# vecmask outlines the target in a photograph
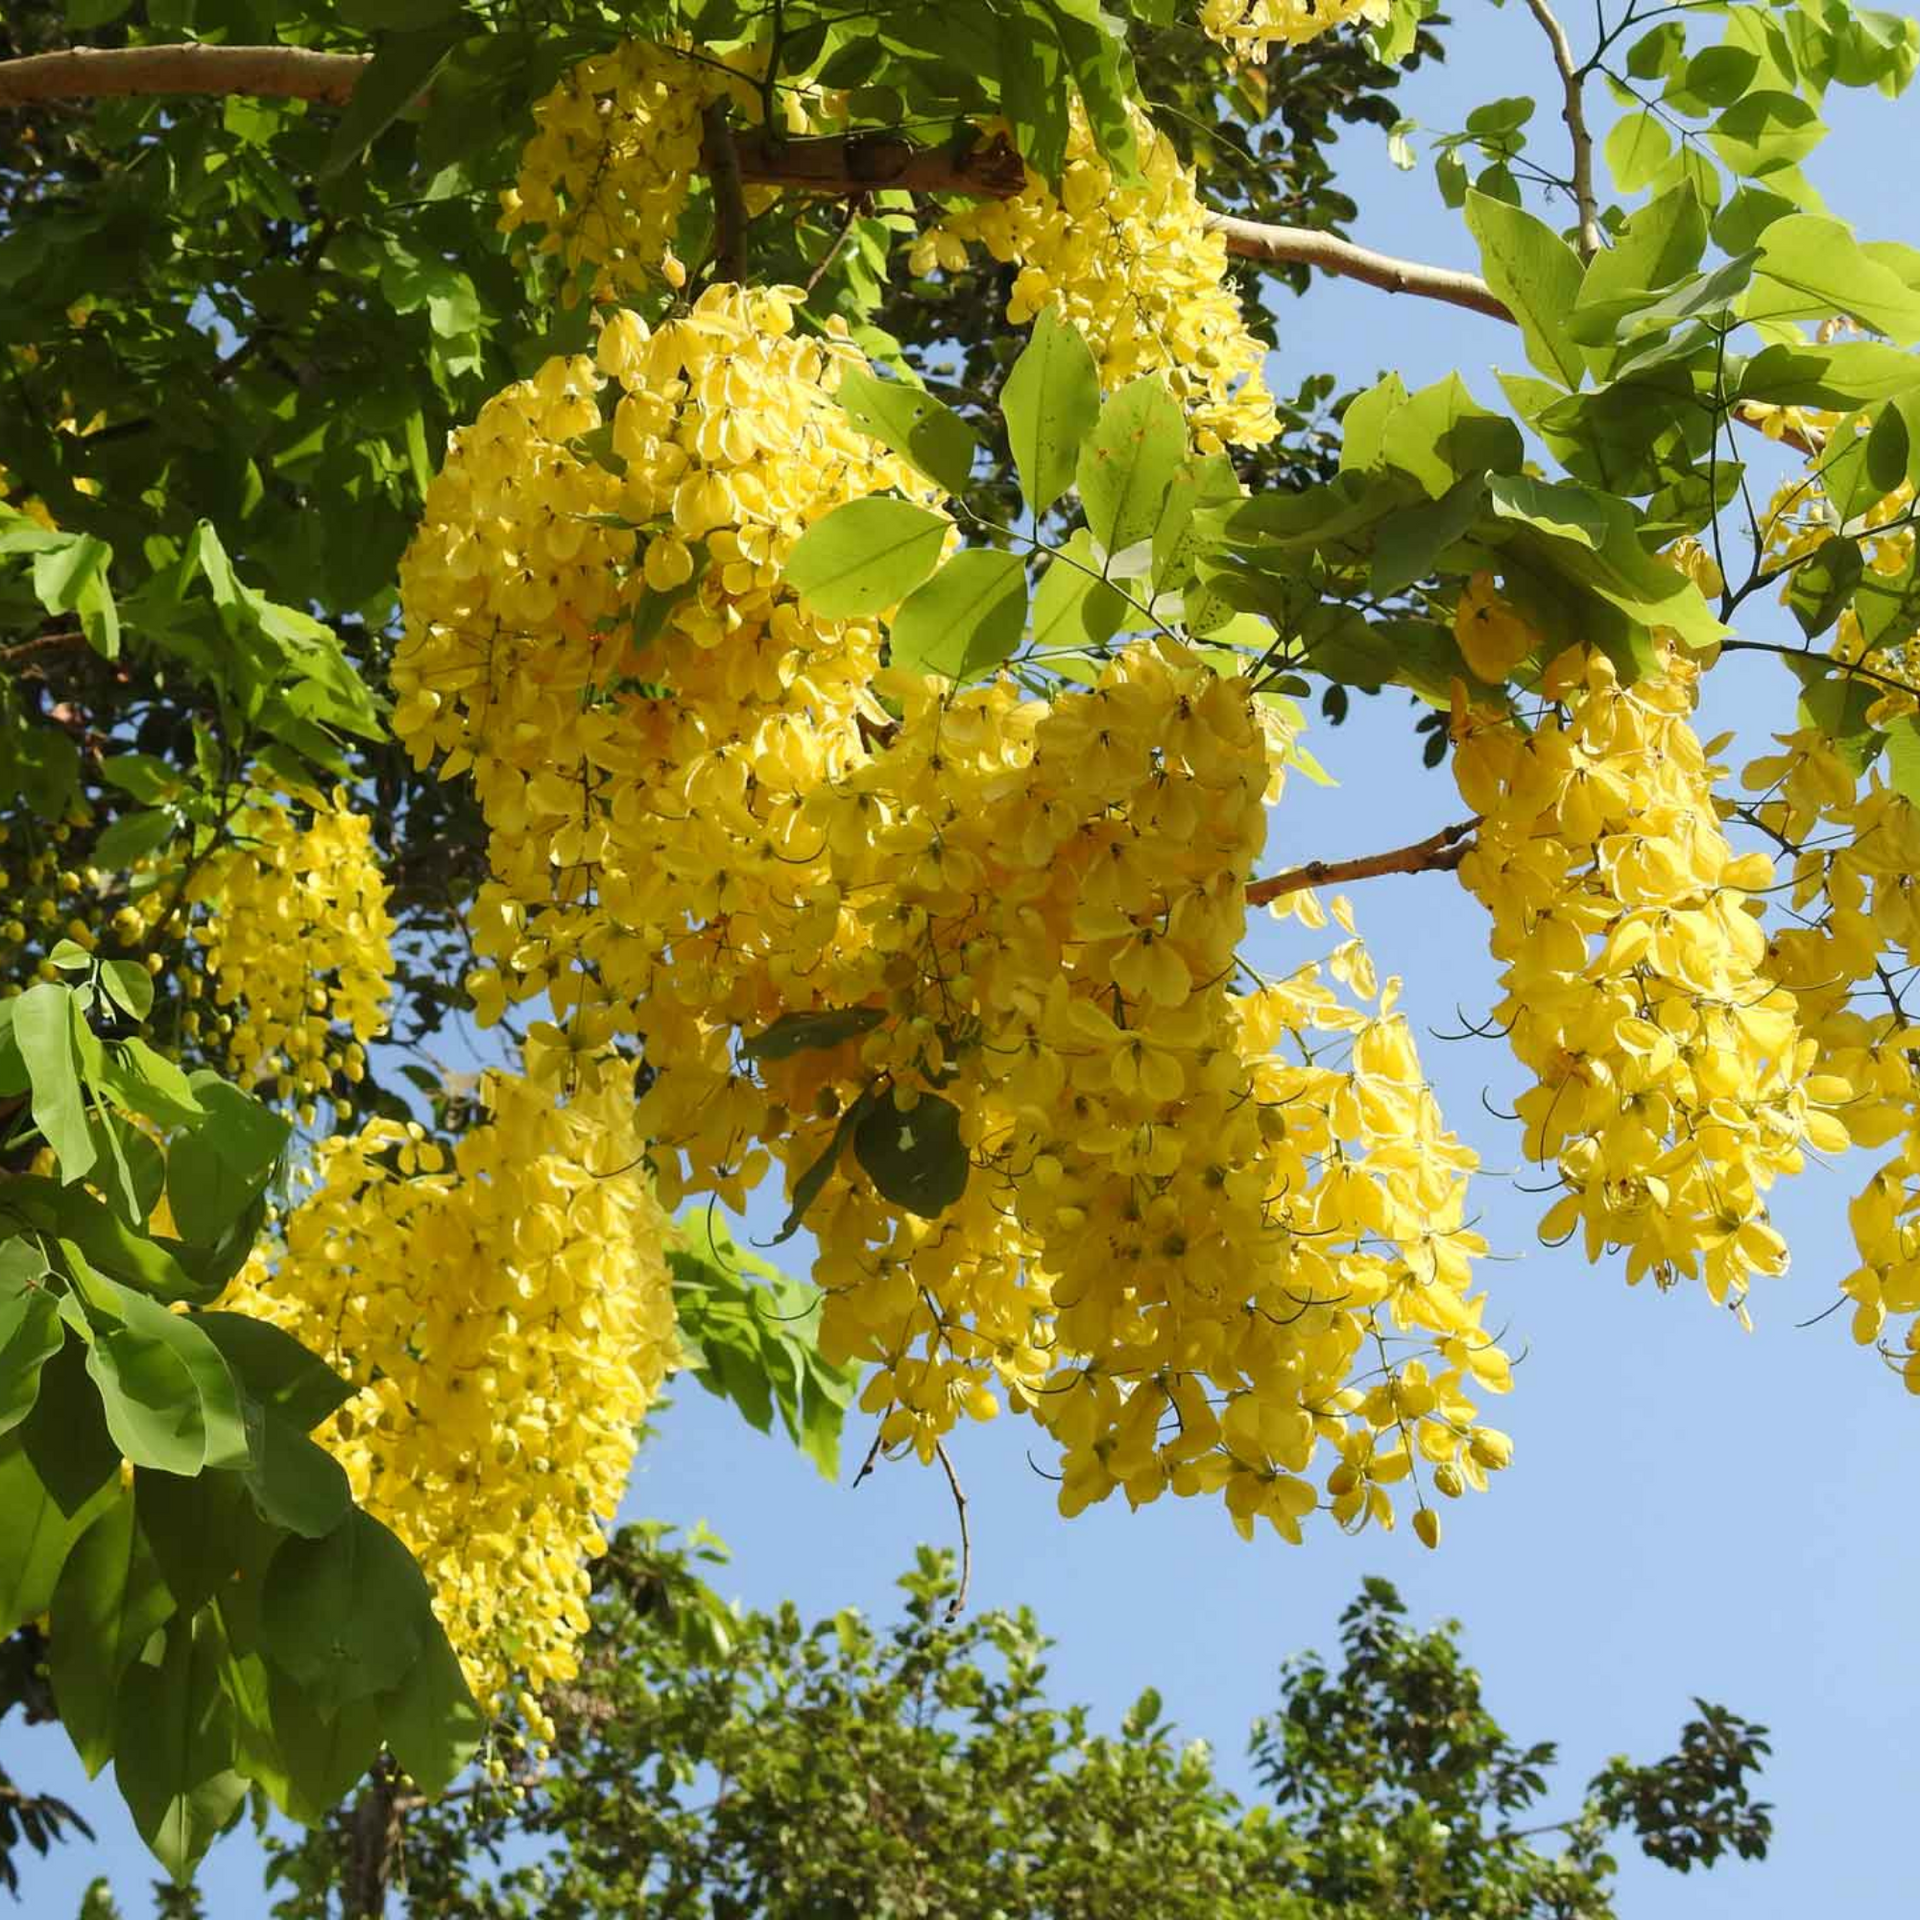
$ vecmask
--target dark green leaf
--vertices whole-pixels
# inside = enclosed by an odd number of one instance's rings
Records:
[[[157,1667],[135,1662],[122,1677],[114,1741],[116,1778],[141,1836],[176,1880],[184,1884],[207,1847],[224,1829],[244,1798],[247,1782],[232,1770],[234,1739],[233,1713],[220,1684],[221,1636],[217,1620],[205,1612],[190,1622],[178,1617],[167,1627],[165,1651]]]
[[[382,1731],[397,1760],[423,1792],[440,1794],[477,1754],[486,1726],[443,1631],[429,1618],[422,1649],[399,1687],[377,1701]]]
[[[1864,571],[1859,542],[1834,534],[1795,566],[1789,583],[1788,604],[1803,632],[1810,641],[1831,628],[1851,601]]]
[[[939,1096],[923,1093],[910,1108],[902,1108],[890,1089],[861,1120],[853,1140],[860,1165],[883,1197],[923,1218],[933,1219],[963,1196],[968,1180],[971,1160],[961,1136],[959,1108]]]
[[[782,1061],[802,1052],[837,1047],[880,1026],[887,1017],[885,1009],[863,1006],[798,1012],[782,1015],[760,1033],[742,1040],[742,1050],[750,1059]]]
[[[69,1555],[51,1600],[48,1663],[62,1722],[90,1778],[97,1775],[113,1752],[116,1699],[121,1678],[155,1631],[174,1614],[175,1602],[137,1525],[132,1489],[123,1489],[87,1529]]]
[[[333,1532],[317,1541],[291,1537],[279,1547],[267,1571],[261,1620],[267,1654],[287,1675],[311,1691],[324,1711],[398,1687],[419,1655],[431,1615],[425,1579],[398,1539],[371,1516],[356,1509]]]
[[[319,177],[325,179],[345,169],[425,92],[467,29],[459,16],[413,32],[392,34],[381,44],[372,62],[362,73],[340,119]]]

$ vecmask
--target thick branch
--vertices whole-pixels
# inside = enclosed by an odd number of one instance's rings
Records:
[[[1248,906],[1260,906],[1290,893],[1324,885],[1334,885],[1383,875],[1454,869],[1469,849],[1462,844],[1480,823],[1477,817],[1445,827],[1427,838],[1404,847],[1344,861],[1319,861],[1252,883],[1245,891]]]
[[[38,102],[108,96],[187,94],[234,94],[346,102],[371,56],[285,47],[212,46],[188,43],[118,49],[73,48],[0,62],[0,109]]]
[[[0,62],[0,107],[108,95],[159,94],[247,94],[342,102],[349,96],[369,56],[292,48],[171,45],[123,49],[78,49]],[[739,132],[731,140],[741,182],[837,196],[891,189],[1001,199],[1018,191],[1026,175],[1019,154],[1001,137],[958,154],[884,134],[775,140],[763,133]],[[1270,264],[1300,263],[1388,290],[1439,300],[1504,320],[1512,317],[1483,281],[1471,274],[1390,257],[1311,228],[1261,223],[1222,213],[1212,220],[1233,255]],[[724,149],[710,137],[706,159],[716,171],[726,165]]]
[[[1510,323],[1513,314],[1480,277],[1470,273],[1389,256],[1313,228],[1264,223],[1224,214],[1213,214],[1208,224],[1223,235],[1229,254],[1267,264],[1304,264],[1390,292],[1407,293],[1455,305]]]
[[[708,104],[703,116],[703,152],[712,182],[715,214],[714,275],[720,282],[739,283],[746,279],[746,221],[740,153],[728,117],[728,103],[722,98]]]
[[[1578,213],[1581,258],[1591,261],[1600,251],[1604,243],[1598,219],[1598,206],[1593,177],[1593,141],[1584,112],[1583,75],[1576,62],[1568,36],[1546,0],[1526,0],[1530,10],[1549,40],[1555,65],[1564,89],[1562,114],[1569,131],[1572,151],[1572,185]]]

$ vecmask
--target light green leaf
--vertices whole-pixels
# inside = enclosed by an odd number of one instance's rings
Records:
[[[128,960],[107,960],[100,967],[101,982],[112,1001],[137,1022],[144,1021],[151,1010],[154,992],[152,977],[144,966]]]
[[[93,650],[109,660],[118,657],[120,642],[119,618],[107,577],[113,549],[105,542],[89,534],[63,535],[63,544],[37,554],[33,563],[33,584],[44,608],[51,613],[78,611],[84,632]]]
[[[946,518],[904,500],[878,497],[851,501],[824,516],[801,536],[787,562],[784,577],[819,618],[834,620],[872,616],[898,603],[932,572],[951,524]]]
[[[858,368],[844,371],[835,398],[856,426],[906,459],[951,494],[962,494],[967,487],[978,442],[967,423],[927,392],[900,379],[883,379]]]
[[[1173,480],[1188,462],[1189,442],[1184,412],[1160,377],[1151,375],[1136,380],[1108,399],[1080,453],[1076,474],[1090,532],[1110,556],[1151,538],[1165,510]]]
[[[1797,213],[1771,223],[1759,237],[1757,271],[1743,311],[1749,320],[1818,319],[1847,313],[1905,347],[1920,342],[1920,293],[1890,268],[1873,259],[1840,221]]]
[[[1636,193],[1646,186],[1664,165],[1672,150],[1672,142],[1664,124],[1650,111],[1643,110],[1623,116],[1608,133],[1604,144],[1605,158],[1621,193]]]
[[[1585,364],[1564,323],[1578,296],[1583,270],[1579,256],[1550,228],[1532,214],[1474,191],[1466,199],[1466,221],[1480,248],[1483,272],[1490,286],[1512,312],[1521,329],[1527,357],[1536,368],[1572,390],[1581,386]]]
[[[1806,158],[1825,138],[1827,129],[1810,103],[1791,93],[1763,90],[1747,94],[1723,111],[1708,131],[1707,140],[1728,170],[1742,177],[1764,177]]]
[[[1048,510],[1073,482],[1082,444],[1100,413],[1099,375],[1090,350],[1079,332],[1049,307],[1038,315],[1031,338],[1006,379],[1001,404],[1025,504],[1038,516]]]
[[[77,1032],[82,1017],[72,991],[59,983],[41,982],[18,997],[13,1006],[12,1032],[31,1079],[33,1120],[55,1155],[62,1183],[74,1182],[91,1170],[97,1157],[95,1143],[87,1124]]]
[[[1128,611],[1124,595],[1101,577],[1090,536],[1085,528],[1075,528],[1061,552],[1047,560],[1033,598],[1033,644],[1038,653],[1102,647],[1122,625]]]
[[[1019,556],[996,549],[968,549],[958,553],[902,603],[889,626],[890,655],[895,664],[966,683],[989,673],[1014,652],[1025,630],[1028,600],[1024,566]]]

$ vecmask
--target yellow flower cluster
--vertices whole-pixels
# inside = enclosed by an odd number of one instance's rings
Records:
[[[1806,1147],[1844,1148],[1848,1135],[1807,1081],[1817,1046],[1801,1031],[1794,996],[1771,979],[1753,896],[1773,878],[1766,854],[1734,855],[1714,803],[1715,769],[1690,724],[1698,669],[1671,650],[1659,670],[1625,687],[1604,655],[1574,652],[1549,665],[1547,680],[1565,699],[1528,732],[1506,717],[1468,714],[1457,720],[1454,764],[1461,792],[1483,820],[1460,877],[1488,908],[1507,996],[1498,1010],[1519,1059],[1538,1079],[1517,1101],[1530,1159],[1556,1163],[1567,1192],[1541,1223],[1548,1239],[1582,1230],[1590,1259],[1609,1244],[1626,1247],[1628,1280],[1702,1278],[1714,1300],[1739,1306],[1753,1275],[1784,1272],[1787,1247],[1768,1221],[1763,1195],[1777,1176],[1800,1168]]]
[[[1386,0],[1201,0],[1197,18],[1202,30],[1237,57],[1260,56],[1271,44],[1300,45],[1356,18],[1373,25],[1385,22],[1391,12]]]
[[[187,897],[208,910],[193,932],[206,948],[215,1004],[234,1009],[227,1056],[239,1080],[285,1097],[308,1100],[333,1086],[337,1074],[355,1082],[364,1076],[365,1045],[384,1030],[393,923],[367,817],[350,810],[344,792],[310,805],[304,825],[289,805],[276,801],[250,807],[234,822],[233,844],[214,855],[193,878]]]
[[[693,182],[702,165],[705,110],[723,100],[749,123],[761,117],[762,101],[751,75],[764,56],[747,47],[721,58],[670,45],[631,41],[579,63],[533,108],[537,131],[524,149],[514,188],[503,193],[499,231],[512,234],[529,225],[545,228],[537,250],[558,257],[569,271],[592,267],[594,298],[606,302],[684,286],[688,274],[673,248]],[[790,89],[782,95],[787,133],[805,132],[809,123],[805,102]],[[747,192],[748,211],[759,212],[776,196],[761,188]]]
[[[737,1207],[776,1158],[820,1241],[827,1353],[879,1363],[868,1397],[889,1438],[926,1456],[959,1416],[991,1417],[1000,1391],[1055,1431],[1067,1456],[1069,1511],[1110,1492],[1219,1491],[1243,1528],[1262,1515],[1291,1537],[1320,1496],[1302,1478],[1322,1440],[1335,1449],[1326,1500],[1342,1521],[1391,1520],[1390,1486],[1424,1458],[1443,1493],[1482,1483],[1507,1443],[1474,1426],[1465,1383],[1506,1384],[1468,1293],[1463,1151],[1440,1127],[1402,1022],[1344,1006],[1309,973],[1242,997],[1227,990],[1283,739],[1271,709],[1176,646],[1134,648],[1092,689],[1045,702],[881,668],[883,625],[820,620],[781,581],[781,563],[806,525],[847,499],[925,487],[831,404],[845,346],[793,340],[784,296],[717,288],[657,333],[620,313],[601,332],[618,474],[589,453],[603,414],[593,363],[560,361],[494,400],[455,444],[402,573],[408,632],[395,661],[396,729],[421,764],[472,776],[490,827],[490,869],[473,930],[484,965],[469,983],[483,1018],[544,993],[555,1016],[531,1027],[527,1069],[546,1085],[592,1084],[623,1035],[639,1038],[653,1079],[638,1113],[664,1199],[711,1191]],[[823,1044],[741,1049],[794,1014],[829,1020]],[[912,1185],[939,1154],[965,1190]],[[909,1174],[882,1193],[869,1164],[888,1155]],[[1372,987],[1356,948],[1335,974]]]
[[[918,240],[910,257],[914,272],[964,266],[967,242],[982,243],[996,260],[1020,266],[1006,314],[1017,325],[1051,306],[1085,335],[1109,391],[1143,374],[1160,373],[1187,410],[1201,451],[1264,443],[1277,433],[1277,421],[1262,369],[1267,348],[1249,331],[1227,274],[1225,240],[1209,228],[1192,173],[1144,113],[1130,108],[1143,180],[1130,188],[1117,183],[1076,103],[1059,194],[1029,170],[1023,191],[1008,200],[980,202],[951,213]]]
[[[509,234],[528,224],[546,228],[538,250],[557,255],[568,269],[596,268],[596,295],[639,294],[658,282],[683,286],[686,272],[672,248],[701,152],[703,110],[719,93],[712,66],[678,50],[635,40],[578,64],[533,108],[537,131],[524,149],[514,188],[503,194],[500,230]]]
[[[359,1390],[316,1436],[342,1461],[357,1500],[414,1552],[477,1698],[494,1705],[516,1676],[537,1737],[550,1738],[533,1695],[574,1675],[589,1586],[585,1568],[624,1492],[641,1421],[676,1353],[662,1214],[641,1169],[630,1091],[613,1084],[560,1105],[526,1078],[489,1074],[480,1090],[487,1117],[459,1138],[451,1166],[418,1124],[376,1119],[355,1135],[324,1140],[303,1177],[313,1189],[285,1219],[283,1245],[252,1259],[221,1304],[280,1325],[350,1378]]]
[[[1170,643],[1133,646],[1089,690],[1024,701],[1005,682],[963,692],[903,673],[881,676],[902,717],[890,748],[814,798],[830,876],[815,896],[840,907],[841,928],[794,953],[790,988],[872,1012],[872,1030],[834,1049],[809,1050],[761,1067],[787,1137],[768,1138],[793,1184],[825,1154],[831,1167],[810,1218],[821,1245],[822,1342],[834,1356],[878,1361],[863,1404],[886,1411],[881,1436],[927,1456],[958,1414],[990,1415],[999,1389],[1051,1432],[1063,1451],[1062,1507],[1069,1515],[1119,1489],[1137,1506],[1166,1493],[1219,1493],[1243,1533],[1263,1518],[1290,1540],[1323,1496],[1304,1478],[1324,1442],[1331,1450],[1324,1503],[1339,1521],[1392,1523],[1391,1486],[1424,1459],[1441,1491],[1457,1492],[1505,1460],[1505,1439],[1475,1428],[1469,1383],[1504,1388],[1508,1363],[1481,1330],[1467,1263],[1485,1244],[1463,1226],[1467,1152],[1444,1131],[1389,993],[1372,1014],[1342,1004],[1311,968],[1243,995],[1232,992],[1249,869],[1265,838],[1264,800],[1284,748],[1241,682]],[[877,1096],[911,1133],[946,1108],[970,1164],[965,1193],[930,1220],[887,1198],[835,1137],[846,1115]],[[683,1092],[662,1075],[642,1121],[671,1140]],[[1337,955],[1333,972],[1370,996],[1371,973],[1357,945]]]
[[[1751,811],[1757,825],[1792,855],[1790,908],[1797,923],[1777,930],[1769,946],[1769,970],[1798,997],[1803,1028],[1814,1040],[1855,1145],[1897,1147],[1852,1202],[1849,1215],[1860,1263],[1841,1284],[1855,1304],[1851,1330],[1861,1345],[1877,1343],[1901,1366],[1908,1389],[1920,1394],[1920,1031],[1885,982],[1920,964],[1920,814],[1877,768],[1863,790],[1859,763],[1819,725],[1806,725],[1777,737],[1780,751],[1757,758],[1742,771],[1745,784],[1760,796]],[[1861,666],[1862,721],[1881,727],[1912,719],[1920,651],[1905,637],[1889,647],[1869,646],[1857,612],[1850,604],[1840,615],[1833,644],[1835,659]],[[1769,560],[1776,565],[1805,557],[1830,536],[1834,525],[1817,475],[1783,484],[1763,521]],[[1866,529],[1889,529],[1860,543],[1868,578],[1901,574],[1913,560],[1913,531],[1888,524],[1911,509],[1912,489],[1905,483],[1861,516]],[[1907,1321],[1898,1349],[1888,1343],[1888,1322]],[[1858,998],[1862,988],[1887,1002],[1878,1010]],[[1820,415],[1812,424],[1824,438],[1835,421]]]

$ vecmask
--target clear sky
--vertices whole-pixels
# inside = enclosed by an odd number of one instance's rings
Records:
[[[1167,1500],[1134,1515],[1117,1499],[1065,1523],[1024,1451],[1047,1463],[1043,1436],[1012,1418],[957,1434],[953,1451],[972,1503],[976,1607],[1029,1603],[1052,1635],[1055,1697],[1090,1701],[1109,1725],[1149,1682],[1185,1733],[1209,1738],[1237,1784],[1247,1721],[1272,1705],[1278,1661],[1304,1646],[1332,1647],[1338,1613],[1368,1572],[1395,1580],[1419,1621],[1459,1617],[1494,1710],[1517,1737],[1561,1742],[1559,1812],[1610,1754],[1665,1754],[1698,1693],[1769,1725],[1777,1835],[1771,1860],[1682,1879],[1634,1856],[1623,1860],[1620,1908],[1636,1920],[1907,1911],[1915,1888],[1910,1811],[1920,1800],[1920,1749],[1909,1733],[1920,1668],[1913,1623],[1920,1545],[1906,1530],[1920,1409],[1872,1353],[1851,1346],[1844,1312],[1805,1329],[1851,1264],[1843,1201],[1865,1175],[1859,1158],[1781,1191],[1775,1210],[1796,1250],[1793,1273],[1756,1290],[1750,1336],[1695,1289],[1664,1297],[1536,1242],[1532,1225],[1548,1201],[1513,1188],[1517,1130],[1488,1113],[1509,1103],[1519,1072],[1498,1040],[1440,1040],[1496,998],[1483,913],[1448,875],[1372,880],[1351,895],[1381,972],[1405,975],[1406,1004],[1449,1121],[1484,1157],[1477,1194],[1496,1257],[1482,1271],[1510,1351],[1526,1350],[1513,1393],[1486,1416],[1515,1435],[1516,1461],[1488,1495],[1445,1504],[1443,1549],[1428,1554],[1407,1531],[1349,1539],[1322,1523],[1295,1549],[1268,1534],[1242,1545],[1217,1503]],[[850,1429],[842,1486],[827,1486],[784,1441],[762,1439],[689,1383],[677,1392],[636,1472],[628,1513],[712,1525],[736,1552],[717,1584],[752,1605],[791,1597],[809,1614],[853,1605],[883,1615],[917,1541],[951,1542],[954,1515],[939,1473],[888,1465],[856,1492],[844,1486],[869,1437],[863,1420]],[[1421,771],[1405,702],[1389,693],[1310,742],[1342,784],[1329,792],[1295,781],[1274,817],[1268,867],[1374,851],[1419,837],[1462,814],[1448,773]],[[1495,323],[1434,305],[1327,282],[1281,309],[1277,387],[1327,365],[1351,382],[1397,367],[1410,387],[1458,367],[1486,403],[1499,404],[1492,367],[1521,365],[1518,337]],[[1465,2],[1446,66],[1406,85],[1406,111],[1432,130],[1454,127],[1484,98],[1535,93],[1537,146],[1562,161],[1547,50],[1524,9]],[[68,1915],[92,1871],[108,1871],[129,1915],[142,1915],[151,1866],[108,1786],[86,1787],[57,1732],[24,1733],[9,1723],[4,1757],[24,1783],[72,1794],[106,1843],[22,1861],[27,1914]],[[1914,106],[1836,93],[1837,134],[1808,170],[1864,237],[1920,241],[1912,195],[1887,191],[1911,165]],[[1469,266],[1466,232],[1439,204],[1428,167],[1398,175],[1368,128],[1342,146],[1343,181],[1365,210],[1355,236],[1385,250]],[[1712,725],[1741,725],[1748,755],[1792,719],[1793,683],[1774,661],[1745,655],[1715,674]],[[218,1920],[262,1911],[256,1852],[238,1836],[217,1846],[202,1875]],[[1254,956],[1308,951],[1269,927]],[[1755,611],[1754,633],[1785,639],[1783,611]]]

